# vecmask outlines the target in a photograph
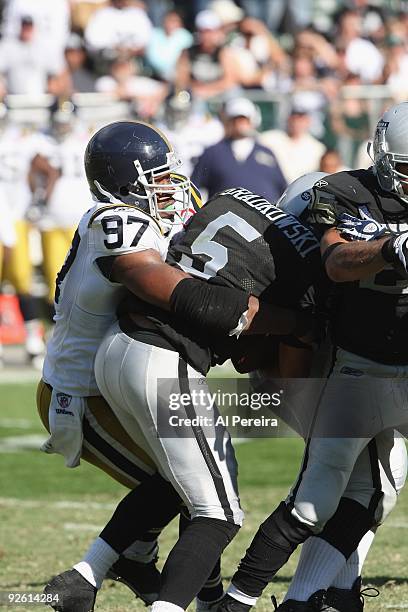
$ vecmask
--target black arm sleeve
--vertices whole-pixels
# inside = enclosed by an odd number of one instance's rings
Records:
[[[173,314],[186,325],[197,326],[204,328],[211,334],[216,333],[224,335],[236,327],[241,316],[248,308],[249,294],[237,289],[211,284],[201,280],[192,278],[186,278],[179,282],[172,294],[170,300],[170,309]]]

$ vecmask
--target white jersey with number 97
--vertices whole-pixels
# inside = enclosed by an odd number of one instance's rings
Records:
[[[116,309],[124,294],[125,290],[123,286],[109,279],[109,263],[114,256],[152,249],[156,250],[164,261],[167,251],[168,239],[164,237],[159,226],[155,220],[136,207],[125,205],[109,205],[98,203],[83,216],[73,239],[71,248],[57,277],[55,300],[56,315],[54,319],[56,324],[53,335],[47,346],[47,352],[43,372],[43,379],[54,388],[73,396],[89,396],[100,395],[94,376],[94,359],[100,343],[106,331],[115,319]]]

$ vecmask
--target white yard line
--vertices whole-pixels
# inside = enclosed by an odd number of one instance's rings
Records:
[[[82,502],[78,501],[70,500],[53,501],[29,499],[10,498],[6,497],[0,497],[0,507],[7,507],[12,508],[16,507],[29,508],[41,508],[64,509],[95,509],[110,510],[115,508],[117,504],[113,503],[103,503],[87,501]]]
[[[17,419],[9,418],[0,418],[0,428],[24,429],[31,429],[35,428],[38,423],[33,420],[26,419],[22,418],[15,418]]]
[[[100,532],[103,528],[102,526],[94,525],[95,524],[79,523],[64,523],[63,526],[64,530],[71,531],[90,532]]]
[[[23,368],[16,368],[5,368],[0,371],[0,384],[25,384],[39,382],[42,373],[35,369],[22,367]]]
[[[26,435],[5,437],[0,439],[0,453],[13,453],[22,451],[27,450],[39,450],[41,446],[47,438],[42,434],[28,434]]]

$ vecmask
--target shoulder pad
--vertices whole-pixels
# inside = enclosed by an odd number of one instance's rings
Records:
[[[344,171],[329,175],[318,181],[313,188],[315,196],[315,200],[312,206],[311,222],[329,225],[335,225],[339,215],[343,212],[354,214],[360,205],[365,205],[373,199],[372,192],[377,189],[377,185],[375,177],[370,169],[366,170],[362,170]]]
[[[336,196],[328,191],[324,191],[322,187],[315,185],[312,190],[313,196],[311,199],[309,218],[310,222],[319,224],[330,225],[336,225],[336,212],[335,210]],[[321,184],[321,181],[317,182]]]

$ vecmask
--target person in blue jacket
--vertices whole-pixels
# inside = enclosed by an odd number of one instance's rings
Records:
[[[287,186],[286,182],[275,156],[271,150],[257,142],[257,134],[256,130],[260,123],[260,114],[258,108],[249,100],[245,98],[236,98],[226,102],[222,114],[225,130],[225,137],[219,142],[207,148],[198,159],[193,171],[192,180],[198,187],[207,191],[209,197],[222,190],[228,188],[240,186],[255,192],[272,202],[276,202]]]

